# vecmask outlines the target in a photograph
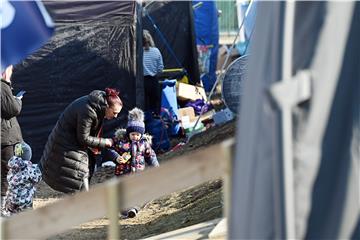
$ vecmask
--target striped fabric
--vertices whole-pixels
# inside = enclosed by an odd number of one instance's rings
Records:
[[[158,48],[152,47],[150,47],[149,50],[145,50],[144,48],[143,57],[143,62],[144,76],[154,76],[158,73],[162,71],[164,67],[163,65],[163,61],[162,56]]]

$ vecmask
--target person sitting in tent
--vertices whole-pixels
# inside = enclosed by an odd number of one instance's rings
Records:
[[[143,30],[143,72],[144,76],[145,98],[145,110],[148,111],[153,112],[158,115],[160,111],[161,97],[161,89],[157,79],[156,75],[162,71],[164,67],[163,63],[163,59],[161,54],[158,48],[156,48],[153,40],[151,35],[148,30]]]
[[[141,109],[135,108],[129,111],[129,120],[126,129],[118,129],[115,133],[115,140],[114,149],[109,151],[110,152],[109,157],[116,163],[115,171],[115,175],[118,176],[139,172],[145,170],[145,163],[150,166],[158,167],[159,165],[155,152],[151,147],[151,136],[145,133],[144,114]],[[125,211],[127,216],[131,218],[136,216],[139,210],[139,207],[134,207],[129,210]]]

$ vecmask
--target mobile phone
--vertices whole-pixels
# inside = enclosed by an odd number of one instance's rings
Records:
[[[16,97],[20,98],[21,97],[27,92],[23,90],[22,90],[16,94]]]

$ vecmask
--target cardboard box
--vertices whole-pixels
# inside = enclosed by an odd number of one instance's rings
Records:
[[[211,121],[213,118],[214,113],[215,115],[215,110],[211,110],[205,113],[200,117],[200,121],[204,123],[207,122]]]
[[[178,118],[183,122],[187,122],[187,121],[191,122],[196,121],[196,118],[194,110],[192,107],[187,107],[183,108],[179,108],[178,111]]]
[[[203,100],[207,101],[207,99],[205,91],[203,87],[196,86],[180,82],[177,86],[177,95],[178,99],[183,100],[192,100],[194,101],[198,99],[205,99]]]
[[[182,121],[182,122],[186,121],[193,122],[197,121],[197,118],[200,116],[196,116],[193,108],[191,107],[187,107],[183,108],[179,108],[178,111],[178,119]],[[200,122],[207,122],[211,120],[212,120],[214,113],[215,115],[215,110],[210,110],[202,115],[200,118]],[[182,118],[184,117],[188,117],[184,120]]]

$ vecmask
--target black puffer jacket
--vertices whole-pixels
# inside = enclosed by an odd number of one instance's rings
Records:
[[[83,184],[83,179],[89,175],[89,167],[87,151],[88,147],[105,147],[105,139],[101,138],[95,137],[100,128],[104,117],[106,105],[105,92],[96,90],[88,95],[77,99],[66,108],[58,120],[54,128],[49,136],[42,156],[39,164],[42,171],[44,181],[51,187],[56,190],[67,193],[75,192],[80,190]]]
[[[16,118],[20,113],[22,105],[21,100],[14,97],[12,93],[10,83],[6,82],[5,80],[1,79],[1,145],[4,146],[9,145],[13,145],[17,143],[22,141],[22,136],[20,127],[18,122]]]

